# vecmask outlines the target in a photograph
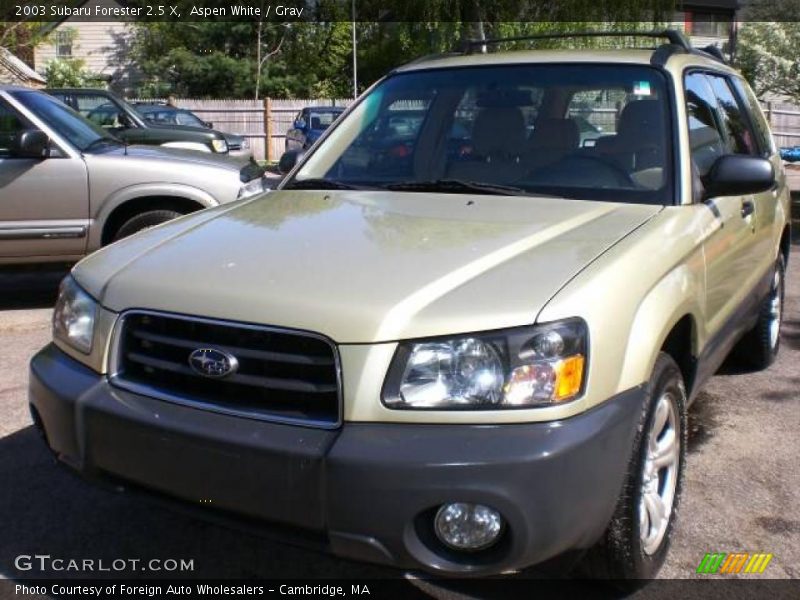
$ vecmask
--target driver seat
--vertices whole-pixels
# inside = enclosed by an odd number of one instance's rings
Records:
[[[635,100],[627,104],[620,115],[617,135],[598,138],[596,145],[597,151],[614,159],[625,171],[631,173],[664,166],[664,120],[662,102],[655,100]]]
[[[526,149],[526,132],[524,116],[518,107],[486,107],[479,112],[473,124],[472,137],[472,150],[471,159],[451,163],[447,171],[447,178],[495,183],[512,183],[524,175],[526,169],[520,160]]]

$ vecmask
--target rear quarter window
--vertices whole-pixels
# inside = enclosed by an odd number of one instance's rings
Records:
[[[754,132],[762,154],[768,156],[775,153],[777,150],[769,125],[758,100],[750,87],[745,81],[738,77],[733,77],[731,80],[734,88],[738,96],[747,110],[754,128]]]

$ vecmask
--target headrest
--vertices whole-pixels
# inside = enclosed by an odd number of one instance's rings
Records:
[[[655,136],[661,136],[664,128],[663,111],[662,102],[655,100],[636,100],[629,103],[624,107],[620,116],[618,127],[618,134],[625,137],[638,138],[651,138]]]
[[[475,153],[484,157],[499,156],[509,158],[519,155],[524,151],[526,143],[526,135],[525,120],[520,109],[513,107],[493,107],[482,109],[478,114],[473,125],[472,140]]]
[[[531,145],[537,147],[573,149],[578,148],[580,136],[577,123],[571,119],[552,118],[540,117],[535,124],[534,130],[531,136]]]

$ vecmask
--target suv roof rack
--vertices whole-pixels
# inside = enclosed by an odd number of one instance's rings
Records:
[[[475,39],[466,40],[461,46],[461,54],[471,54],[478,48],[489,45],[494,45],[507,42],[554,39],[593,37],[645,37],[666,39],[671,44],[680,48],[686,52],[691,52],[693,48],[689,40],[681,31],[673,29],[667,29],[658,31],[595,31],[567,32],[525,35],[502,38],[492,38],[483,40]]]
[[[470,39],[465,41],[456,48],[450,51],[422,56],[402,66],[405,66],[451,56],[474,54],[476,49],[486,46],[509,42],[536,40],[596,37],[641,37],[666,39],[667,43],[655,48],[650,63],[657,66],[663,66],[669,57],[677,52],[698,55],[727,64],[723,54],[718,47],[711,45],[701,49],[693,47],[690,41],[682,31],[674,29],[666,29],[651,31],[588,31],[535,34],[502,38],[478,39]]]

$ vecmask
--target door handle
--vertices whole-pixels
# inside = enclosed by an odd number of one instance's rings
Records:
[[[741,206],[741,215],[743,219],[745,219],[753,214],[755,210],[755,203],[751,200],[743,200]]]

